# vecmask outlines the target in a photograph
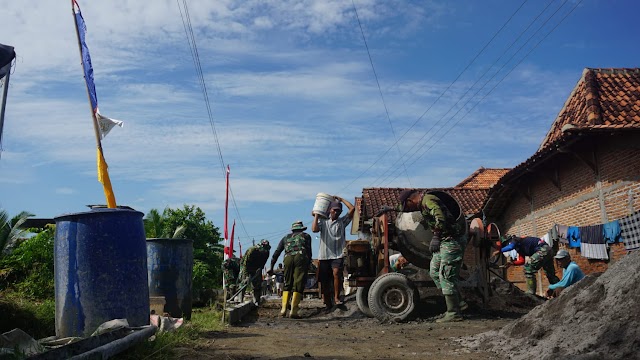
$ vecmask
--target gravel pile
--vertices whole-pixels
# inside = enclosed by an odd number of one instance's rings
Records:
[[[488,332],[459,340],[461,344],[475,349],[500,353],[513,360],[526,359],[640,359],[640,250],[621,258],[604,273],[588,275],[584,279],[563,291],[560,296],[534,308],[526,315],[497,331]]]

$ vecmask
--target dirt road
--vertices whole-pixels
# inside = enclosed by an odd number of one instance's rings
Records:
[[[279,317],[279,299],[270,300],[238,326],[227,327],[225,331],[205,334],[198,347],[189,349],[178,349],[181,358],[254,359],[428,359],[501,359],[496,353],[468,350],[452,340],[457,338],[500,328],[517,318],[517,314],[482,311],[473,306],[466,312],[466,322],[445,324],[435,323],[435,316],[445,310],[440,298],[435,297],[424,302],[422,311],[415,320],[405,323],[381,323],[375,319],[366,317],[358,311],[354,299],[348,298],[344,306],[326,314],[322,310],[322,303],[316,299],[304,299],[301,314],[304,319],[296,320]]]

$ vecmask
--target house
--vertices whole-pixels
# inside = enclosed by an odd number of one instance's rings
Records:
[[[640,69],[604,69],[586,68],[552,125],[537,151],[529,158],[506,173],[490,190],[482,207],[488,220],[497,223],[503,233],[542,237],[556,224],[575,226],[584,226],[602,224],[622,218],[640,209]],[[595,260],[583,258],[578,248],[569,250],[573,258],[587,274],[606,270],[610,262],[614,262],[626,253],[624,246],[618,243],[611,246],[609,252],[609,260]],[[524,289],[522,268],[510,268],[506,274],[508,280],[518,283]],[[542,276],[544,282],[538,281],[539,293],[548,287],[546,277]],[[562,274],[561,269],[556,269],[558,276]]]

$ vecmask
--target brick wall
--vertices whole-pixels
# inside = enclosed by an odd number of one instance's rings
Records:
[[[620,140],[599,142],[595,152],[597,173],[581,160],[569,153],[559,154],[553,162],[553,166],[542,167],[527,175],[522,181],[501,218],[497,221],[503,234],[514,234],[522,236],[543,236],[555,224],[582,226],[599,224],[621,218],[640,208],[640,145],[640,136],[634,137],[625,136]],[[578,249],[570,249],[571,256],[586,274],[605,271],[610,263],[614,262],[626,253],[623,244],[613,244],[610,249],[610,261],[594,260],[583,258]],[[507,279],[515,283],[522,289],[526,289],[522,267],[513,267],[507,270]],[[541,270],[538,275],[538,289],[543,291],[549,286],[546,277]],[[556,186],[551,180],[557,171],[560,187]],[[556,269],[557,276],[561,277],[563,269]],[[522,193],[528,193],[531,200],[527,199]]]

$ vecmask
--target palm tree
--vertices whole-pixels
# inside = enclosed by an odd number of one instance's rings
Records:
[[[0,209],[0,256],[3,255],[8,254],[19,239],[23,237],[28,231],[24,229],[20,229],[20,226],[30,217],[35,215],[25,211],[23,211],[9,220],[9,214],[4,210]]]
[[[174,232],[170,236],[170,229],[165,229],[165,223],[166,211],[161,216],[157,209],[151,209],[143,220],[146,236],[148,238],[169,238],[178,239],[183,237],[186,230],[186,225],[181,225],[176,228]]]

